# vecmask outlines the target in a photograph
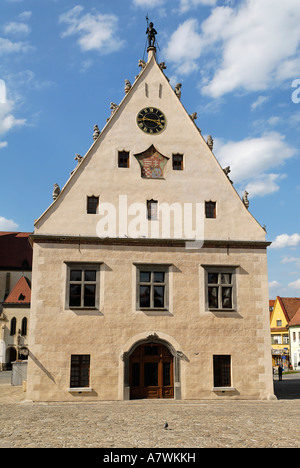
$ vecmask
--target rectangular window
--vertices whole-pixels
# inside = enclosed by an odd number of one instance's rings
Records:
[[[236,307],[236,299],[235,276],[235,267],[213,267],[205,266],[206,274],[206,308],[210,310],[234,310]]]
[[[216,218],[216,202],[208,201],[210,202],[205,202],[205,214],[206,218]]]
[[[129,152],[125,151],[119,151],[118,154],[118,167],[121,168],[129,168]]]
[[[156,266],[149,266],[145,265],[137,268],[137,305],[139,309],[162,310],[160,309],[166,310],[168,307],[168,267],[158,265]]]
[[[76,388],[89,387],[90,373],[90,355],[72,355],[71,358],[70,386],[70,388]]]
[[[147,216],[148,220],[158,220],[158,201],[152,199],[147,201]]]
[[[214,387],[230,387],[231,385],[231,356],[229,355],[214,355],[213,358],[214,383]]]
[[[277,320],[277,327],[282,327],[282,320]]]
[[[181,154],[173,154],[172,158],[173,170],[177,170],[182,171],[183,169],[183,155]]]
[[[68,267],[67,296],[67,307],[71,309],[76,308],[88,309],[92,308],[93,309],[99,307],[99,286],[100,264],[94,264],[86,265],[76,264],[70,264]]]
[[[99,201],[99,197],[93,196],[88,196],[87,199],[87,213],[90,214],[96,214],[98,213]]]

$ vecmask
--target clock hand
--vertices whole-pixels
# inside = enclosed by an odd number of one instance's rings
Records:
[[[154,120],[149,118],[143,117],[142,119],[138,119],[139,121],[143,121],[145,120],[153,122],[161,124],[160,123],[162,122],[159,120]]]

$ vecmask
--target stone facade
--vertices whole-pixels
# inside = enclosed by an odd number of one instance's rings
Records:
[[[132,398],[134,386],[140,385],[149,397],[172,397],[176,399],[211,399],[222,398],[267,399],[273,396],[268,306],[267,267],[265,232],[246,208],[193,121],[184,108],[156,61],[155,50],[151,47],[147,63],[93,144],[53,203],[36,222],[33,237],[33,272],[27,398],[35,401],[120,400]],[[148,218],[140,235],[131,235],[133,222],[142,224],[146,211],[134,220],[136,203],[146,205],[149,201],[170,206],[200,205],[202,225],[200,244],[172,223],[169,235],[162,236],[158,219],[156,224]],[[151,177],[144,177],[136,157],[152,147],[167,160],[162,173],[153,169]],[[137,117],[142,109],[159,109],[167,119],[157,133],[140,129]],[[81,279],[80,287],[95,291],[92,308],[83,304],[80,294],[71,297],[79,283],[75,276],[85,269],[93,270],[96,279],[86,283]],[[73,356],[88,356],[83,372],[85,384],[78,387],[72,384]],[[117,207],[114,225],[106,233],[98,229],[104,216],[103,207]],[[141,292],[148,290],[165,294],[161,304],[143,305]],[[147,380],[154,382],[163,360],[163,376],[158,393],[151,393]],[[87,197],[100,198],[95,214],[87,213]],[[140,285],[151,271],[157,274],[157,283],[146,286]],[[128,153],[128,167],[118,167],[118,154],[124,151]],[[172,163],[173,155],[183,155],[182,170],[174,170]],[[214,217],[205,217],[205,202],[214,202]],[[138,355],[143,345],[146,349],[144,367],[139,366]],[[220,369],[226,373],[227,381],[217,380]],[[162,349],[166,357],[154,356],[156,349]],[[152,123],[158,119],[145,114]],[[124,209],[129,215],[124,225]],[[219,303],[213,302],[218,291]],[[220,358],[225,357],[226,367]]]

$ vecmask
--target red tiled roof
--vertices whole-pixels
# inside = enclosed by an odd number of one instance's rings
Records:
[[[31,291],[30,282],[26,277],[22,276],[17,283],[4,302],[4,304],[30,304],[31,300]]]
[[[0,269],[30,271],[32,268],[32,248],[28,238],[31,233],[19,232],[0,232]]]
[[[289,324],[289,326],[300,326],[300,307],[292,319]]]
[[[285,298],[277,296],[278,299],[284,312],[288,323],[292,320],[298,310],[300,306],[300,298]]]

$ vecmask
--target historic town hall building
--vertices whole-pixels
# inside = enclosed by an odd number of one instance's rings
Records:
[[[156,62],[156,49],[150,40],[147,62],[139,61],[141,70],[134,83],[125,82],[125,95],[120,105],[111,104],[112,114],[102,131],[95,126],[94,143],[83,158],[78,155],[78,164],[63,189],[55,187],[52,205],[37,219],[31,240],[33,247],[33,261],[27,399],[37,401],[117,400],[143,398],[206,399],[224,398],[265,399],[273,397],[268,296],[266,232],[248,211],[247,199],[240,198],[228,176],[214,156],[212,139],[205,140],[195,122],[195,115],[189,115],[181,103],[180,86],[173,89],[165,75],[165,65]]]

